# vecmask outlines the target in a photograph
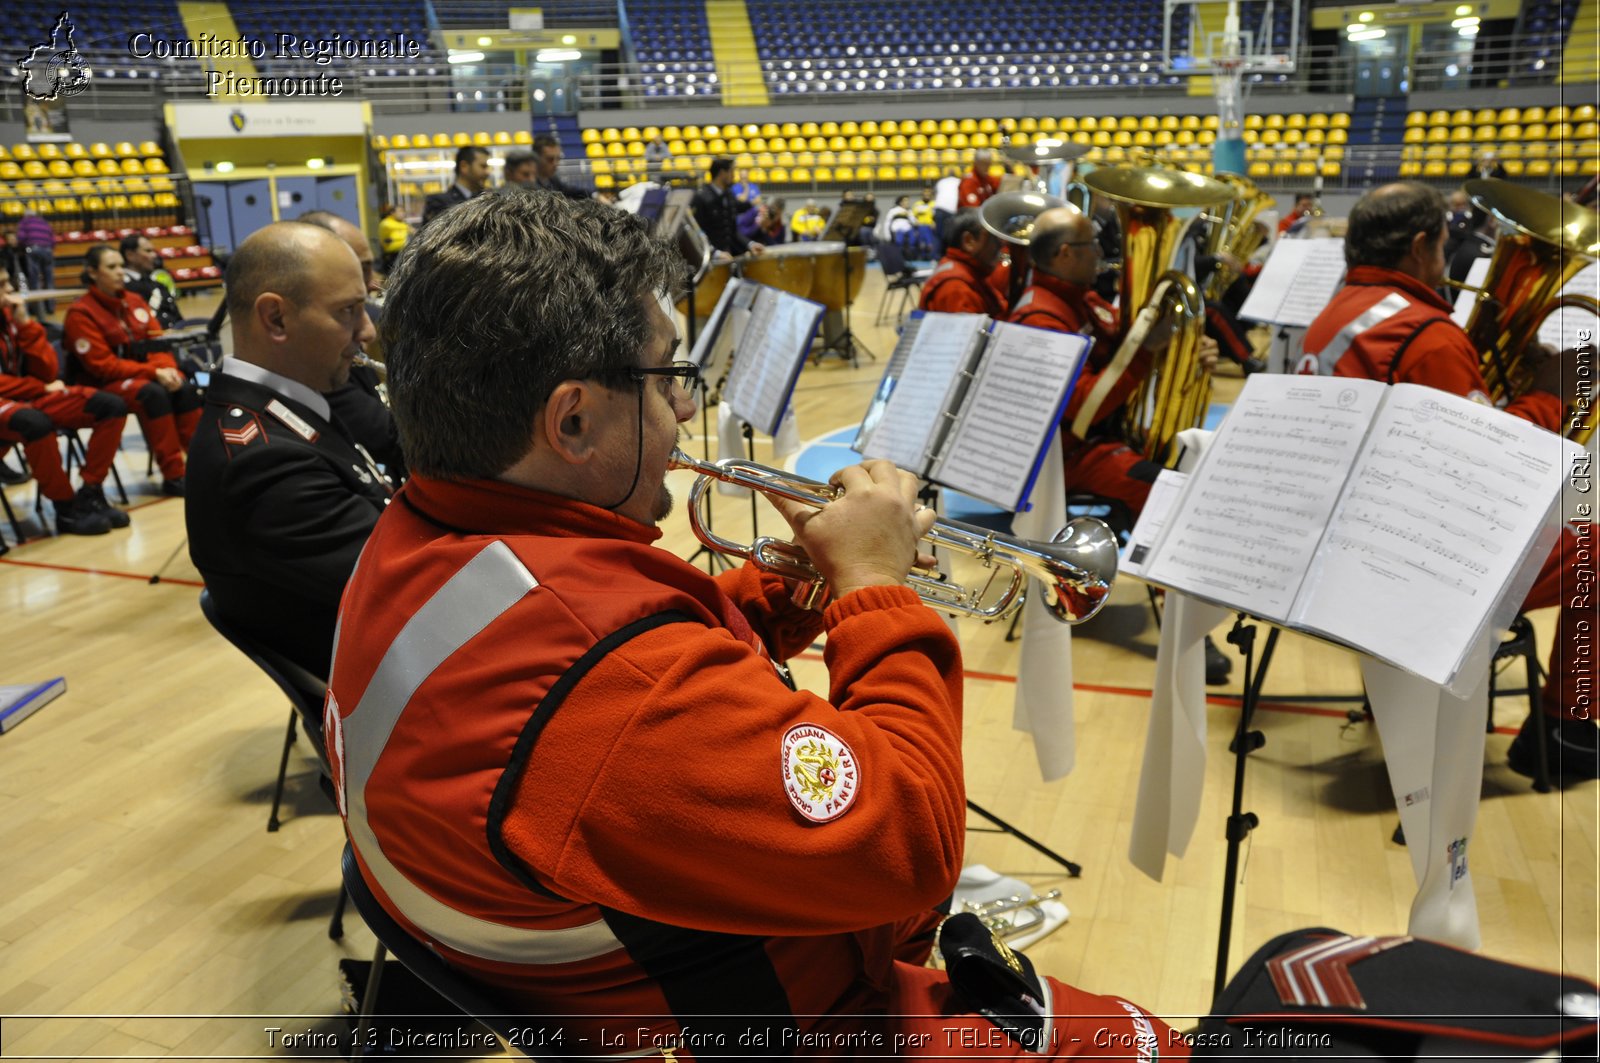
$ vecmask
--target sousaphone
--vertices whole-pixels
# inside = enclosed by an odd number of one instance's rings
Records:
[[[1199,210],[1215,210],[1234,200],[1238,193],[1226,183],[1198,174],[1158,167],[1099,168],[1084,179],[1091,190],[1116,206],[1124,245],[1120,293],[1119,351],[1084,403],[1071,429],[1083,439],[1118,378],[1135,356],[1151,326],[1175,312],[1178,318],[1166,347],[1125,405],[1125,441],[1149,460],[1166,463],[1177,433],[1202,423],[1210,403],[1211,373],[1200,365],[1199,352],[1205,322],[1203,297],[1194,279],[1171,267]]]

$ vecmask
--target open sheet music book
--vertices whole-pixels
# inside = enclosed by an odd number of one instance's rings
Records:
[[[1551,544],[1545,532],[1575,445],[1497,409],[1430,388],[1343,378],[1257,374],[1249,378],[1147,553],[1138,559],[1150,581],[1349,646],[1448,687],[1493,620],[1504,592],[1529,556]]]
[[[1242,318],[1281,325],[1307,327],[1328,304],[1340,286],[1345,272],[1343,239],[1324,238],[1278,239],[1238,314]]]
[[[914,323],[891,358],[888,372],[873,403],[855,447],[867,458],[884,458],[933,482],[1014,512],[1024,508],[1053,432],[1057,431],[1068,397],[1090,349],[1086,337],[989,320],[985,315],[927,313]]]
[[[701,368],[702,377],[714,384],[728,371],[722,397],[740,420],[770,435],[776,435],[825,307],[771,287],[731,278],[692,348],[688,358]]]

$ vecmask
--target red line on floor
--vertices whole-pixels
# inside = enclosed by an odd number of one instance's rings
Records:
[[[150,582],[150,574],[133,573],[30,561],[24,561],[7,558],[0,558],[0,564],[93,575],[105,576]],[[163,576],[159,583],[169,583],[191,587],[204,588],[203,582],[199,581]]]
[[[1306,705],[1285,701],[1266,700],[1257,705],[1260,710],[1343,719],[1350,710]],[[1150,699],[1154,695],[1151,689],[1081,683],[1074,683],[1074,690]],[[1015,676],[993,673],[964,670],[965,678],[1014,684],[1018,681]],[[1238,708],[1241,704],[1241,697],[1228,695],[1207,695],[1207,703],[1215,706]],[[817,653],[801,653],[800,659],[823,660],[822,655]],[[1513,728],[1496,727],[1495,733],[1513,735],[1518,732]]]

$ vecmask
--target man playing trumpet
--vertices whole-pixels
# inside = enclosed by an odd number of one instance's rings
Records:
[[[883,461],[846,468],[832,479],[844,495],[819,509],[774,502],[834,593],[822,614],[799,611],[783,581],[747,566],[713,578],[654,545],[673,500],[664,482],[680,426],[694,414],[694,365],[674,360],[679,342],[665,308],[682,281],[682,260],[625,213],[553,197],[490,197],[458,207],[422,233],[393,276],[383,325],[391,395],[413,476],[379,523],[344,598],[325,728],[352,847],[373,890],[402,925],[519,1011],[563,1018],[563,1044],[604,1043],[625,1054],[671,1045],[675,1058],[765,1051],[794,1057],[835,1037],[881,1035],[883,1051],[949,1053],[948,1028],[969,1028],[972,1054],[1016,1056],[1024,1051],[955,999],[945,974],[901,961],[926,957],[935,906],[951,893],[963,860],[960,648],[943,621],[904,583],[934,515],[915,506],[916,480]],[[1052,1044],[1070,1052],[1108,1024],[1121,1043],[1182,1044],[1133,1005],[1046,980]],[[827,632],[828,698],[792,690],[774,664]]]

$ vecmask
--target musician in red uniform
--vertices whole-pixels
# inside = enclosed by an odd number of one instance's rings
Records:
[[[915,507],[916,479],[880,461],[841,470],[842,497],[821,509],[775,503],[829,583],[833,596],[821,614],[797,608],[783,581],[747,566],[713,577],[656,546],[672,499],[664,478],[680,426],[694,415],[693,365],[681,361],[664,294],[681,284],[682,259],[619,211],[558,197],[496,195],[458,206],[422,232],[391,278],[383,326],[392,398],[413,475],[379,520],[344,595],[325,722],[339,802],[363,876],[402,926],[574,1046],[604,1038],[614,1054],[818,1056],[1031,1056],[953,990],[950,975],[896,959],[926,953],[930,911],[957,882],[965,833],[960,644],[904,581],[933,515]],[[1133,1004],[1044,979],[1037,1000],[1049,1031],[1040,1056],[1185,1056],[1182,1038]],[[827,631],[828,696],[793,690],[773,664]],[[523,282],[528,276],[562,276],[564,301]]]
[[[992,153],[986,149],[979,149],[975,152],[973,169],[962,177],[958,190],[960,210],[980,208],[986,200],[999,191],[1000,180],[989,173],[992,160]]]
[[[1447,271],[1443,251],[1447,232],[1445,203],[1437,191],[1420,183],[1400,182],[1369,191],[1351,211],[1345,245],[1348,270],[1345,285],[1307,330],[1301,371],[1429,386],[1490,405],[1477,351],[1464,331],[1451,318],[1451,307],[1436,292]],[[1549,764],[1564,783],[1597,777],[1596,729],[1593,721],[1594,657],[1576,652],[1587,643],[1594,609],[1580,610],[1573,589],[1590,583],[1579,562],[1579,534],[1593,543],[1593,525],[1567,527],[1524,603],[1525,610],[1562,605],[1541,703],[1549,722]],[[1576,383],[1579,374],[1560,357],[1543,357],[1536,365],[1533,389],[1511,400],[1505,411],[1555,432],[1561,431],[1564,405],[1561,382]],[[1511,746],[1508,762],[1514,770],[1533,777],[1538,755],[1530,717]]]
[[[946,252],[934,268],[923,287],[919,306],[924,311],[959,313],[982,313],[998,319],[1005,317],[1006,307],[1002,291],[990,282],[1001,252],[1000,241],[982,225],[977,211],[964,211],[951,217],[944,233]]]
[[[108,245],[95,245],[86,255],[83,279],[90,289],[70,306],[64,320],[65,344],[85,381],[119,396],[137,417],[163,477],[162,493],[171,496],[184,495],[185,452],[200,414],[201,398],[170,352],[160,348],[161,326],[147,302],[127,290],[120,251]]]
[[[1039,213],[1031,237],[1032,281],[1010,313],[1012,322],[1063,332],[1085,333],[1093,339],[1089,360],[1072,392],[1063,422],[1067,488],[1121,500],[1135,516],[1140,512],[1160,467],[1129,447],[1118,435],[1114,417],[1152,367],[1155,351],[1164,346],[1170,334],[1170,322],[1158,322],[1148,333],[1144,344],[1123,369],[1113,366],[1119,332],[1119,312],[1092,290],[1101,263],[1100,248],[1091,218],[1071,208],[1055,208]],[[1202,340],[1201,359],[1208,366],[1215,366],[1216,343]],[[1076,434],[1072,426],[1092,403],[1084,433]],[[1094,395],[1104,379],[1106,390]]]
[[[9,276],[0,270],[0,444],[22,443],[30,468],[43,496],[53,503],[58,534],[96,535],[129,525],[131,518],[108,503],[101,486],[111,467],[125,423],[127,407],[116,395],[59,381],[58,359],[41,323],[32,318],[24,298],[14,291]],[[75,494],[62,463],[56,428],[91,429],[79,490]]]

